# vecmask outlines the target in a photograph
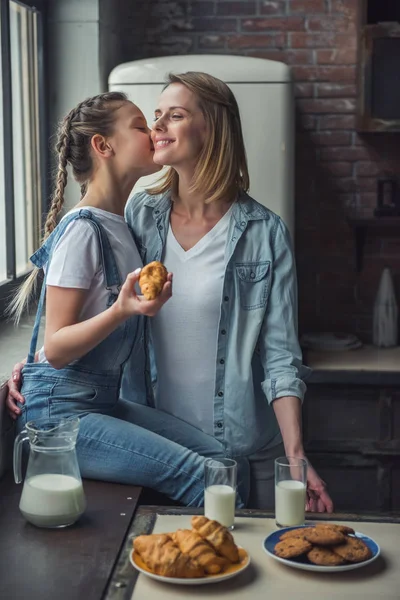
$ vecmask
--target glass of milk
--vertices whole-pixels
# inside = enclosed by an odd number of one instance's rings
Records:
[[[55,421],[44,419],[28,422],[24,428],[15,439],[14,450],[14,474],[16,483],[21,483],[22,479],[21,464],[23,443],[29,440],[30,448],[29,459],[19,507],[21,512],[27,521],[39,527],[52,528],[65,527],[74,523],[83,513],[86,505],[75,447],[79,428],[79,418],[72,418]]]
[[[237,476],[237,464],[235,460],[226,458],[211,458],[206,460],[205,465],[205,485],[204,508],[204,513],[207,518],[218,521],[222,525],[233,530],[234,524]]]
[[[275,460],[275,514],[277,526],[281,527],[296,526],[304,524],[305,518],[306,491],[307,477],[307,463],[305,459],[292,457],[280,457]]]

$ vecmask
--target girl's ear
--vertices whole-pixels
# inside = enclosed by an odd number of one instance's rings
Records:
[[[101,157],[106,158],[112,155],[113,151],[111,146],[103,136],[99,134],[95,134],[91,139],[91,146],[93,150],[97,155]]]

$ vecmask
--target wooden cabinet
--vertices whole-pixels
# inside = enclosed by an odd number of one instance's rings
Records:
[[[337,510],[375,512],[400,511],[400,362],[396,359],[400,349],[380,350],[366,347],[360,350],[351,351],[341,356],[337,353],[309,353],[307,363],[315,369],[308,383],[308,390],[303,409],[304,437],[307,455],[327,484]],[[363,361],[371,367],[375,365],[375,369],[362,368]]]

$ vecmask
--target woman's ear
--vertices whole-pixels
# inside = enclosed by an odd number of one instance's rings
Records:
[[[109,157],[113,154],[113,150],[111,146],[107,140],[103,136],[99,134],[95,134],[91,139],[91,144],[92,148],[96,155],[105,158]]]

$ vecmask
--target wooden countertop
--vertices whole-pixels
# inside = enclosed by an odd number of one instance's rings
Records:
[[[82,481],[87,501],[87,510],[76,525],[60,530],[36,528],[25,521],[18,508],[22,486],[14,483],[11,474],[7,474],[0,482],[0,600],[100,600],[102,596],[131,522],[141,491],[140,487],[87,480]]]
[[[365,345],[359,349],[344,351],[304,351],[304,362],[314,371],[308,381],[312,383],[348,383],[385,385],[400,385],[400,346],[384,349],[369,345]]]

